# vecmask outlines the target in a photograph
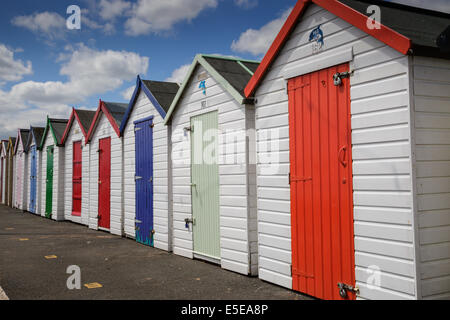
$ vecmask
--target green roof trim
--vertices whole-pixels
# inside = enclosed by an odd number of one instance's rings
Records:
[[[205,58],[213,58],[225,60],[234,61],[240,65],[245,71],[249,72],[250,75],[253,75],[252,71],[247,67],[242,62],[253,63],[261,63],[258,61],[241,59],[239,58],[228,57],[216,55],[212,55],[198,54],[191,65],[186,76],[171,105],[164,121],[165,125],[169,123],[172,115],[176,108],[178,103],[182,96],[198,64],[202,65],[211,76],[240,104],[246,104],[249,100],[229,83],[218,71],[207,62]]]
[[[54,139],[56,145],[59,146],[60,144],[57,139],[54,131],[51,125],[49,116],[47,114],[47,122],[41,142],[39,148],[39,150],[43,150],[42,149],[44,145],[47,134],[50,127],[50,130]]]

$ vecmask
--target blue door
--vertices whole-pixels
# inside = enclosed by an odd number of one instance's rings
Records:
[[[32,146],[30,150],[31,159],[30,170],[30,198],[29,211],[32,213],[36,213],[36,197],[37,175],[37,164],[36,166],[37,161],[37,157],[36,146]]]
[[[153,117],[135,122],[135,148],[136,164],[135,171],[136,193],[136,218],[135,222],[136,232],[136,241],[145,245],[154,246],[154,240],[153,207],[153,121]]]

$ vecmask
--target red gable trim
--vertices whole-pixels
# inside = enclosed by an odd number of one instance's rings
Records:
[[[73,122],[75,109],[73,108],[72,107],[72,112],[69,118],[69,121],[64,132],[63,136],[61,140],[61,144],[64,145],[66,140],[72,124]]]
[[[247,98],[251,97],[268,70],[270,66],[274,61],[289,36],[297,24],[298,19],[306,8],[309,3],[315,3],[323,8],[384,43],[403,54],[407,54],[413,44],[410,39],[387,27],[381,24],[380,29],[369,29],[367,26],[367,16],[343,4],[337,0],[298,0],[296,5],[262,61],[256,72],[247,85],[245,89],[245,94]]]
[[[92,136],[95,130],[98,121],[100,116],[100,112],[102,112],[107,118],[112,126],[118,137],[120,137],[120,129],[113,118],[111,114],[104,104],[104,103],[101,99],[99,102],[99,106],[94,117],[93,122],[92,120],[91,126],[88,132],[86,140],[86,144],[88,144],[92,138]]]
[[[88,136],[88,134],[85,130],[80,120],[76,110],[75,108],[72,108],[72,112],[67,125],[61,141],[61,144],[64,145],[70,131],[70,129],[73,123],[74,118],[76,119],[86,140],[87,140]]]

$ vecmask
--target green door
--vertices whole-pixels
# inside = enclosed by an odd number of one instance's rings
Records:
[[[220,259],[220,229],[219,206],[219,181],[218,158],[218,115],[216,111],[191,118],[191,164],[192,196],[193,230],[194,253],[207,258]]]
[[[47,218],[51,218],[52,216],[52,210],[53,188],[53,168],[54,150],[54,146],[51,146],[47,147],[47,166],[46,187],[46,209],[45,213]]]

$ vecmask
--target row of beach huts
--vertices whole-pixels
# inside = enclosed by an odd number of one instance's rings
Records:
[[[204,260],[241,274],[257,276],[266,281],[322,299],[450,299],[450,82],[449,15],[387,2],[359,0],[299,0],[261,63],[236,58],[197,54],[182,84],[143,80],[138,76],[133,96],[128,104],[100,101],[96,111],[74,109],[67,119],[47,118],[46,126],[18,130],[17,135],[1,142],[1,202],[9,206],[58,221],[69,221],[131,239],[184,257]],[[382,21],[375,28],[365,14],[370,3],[381,7]]]

